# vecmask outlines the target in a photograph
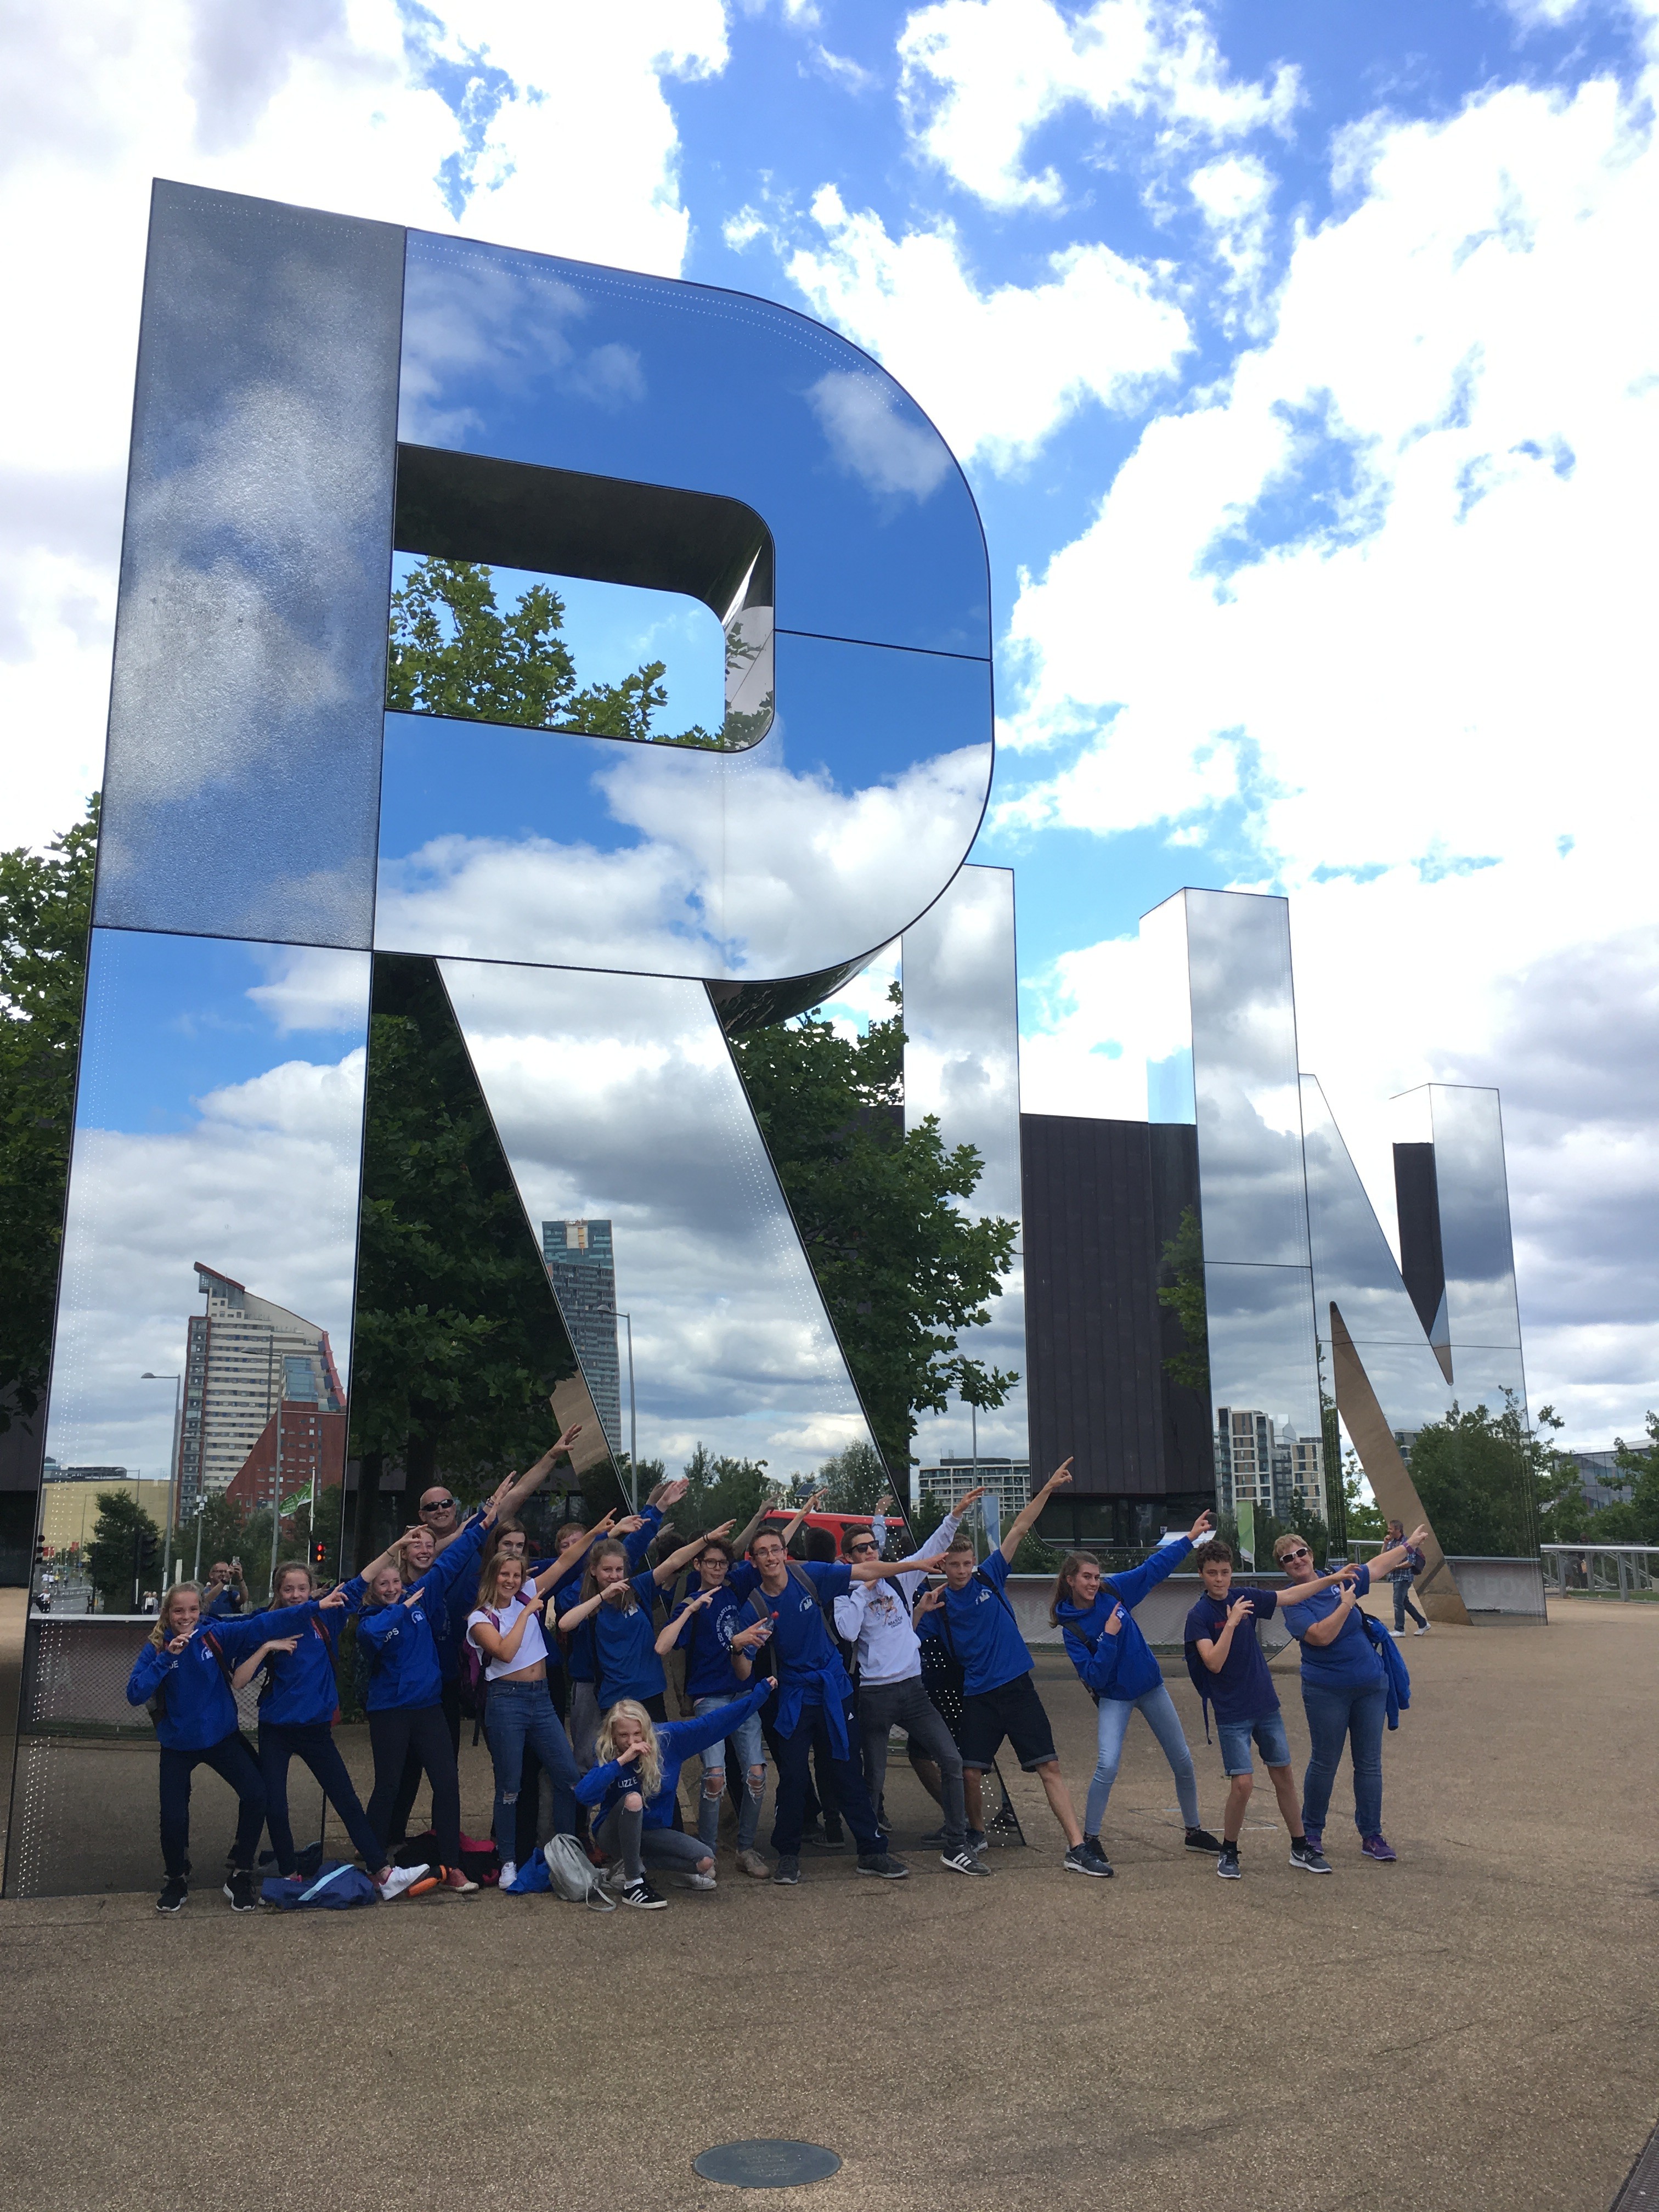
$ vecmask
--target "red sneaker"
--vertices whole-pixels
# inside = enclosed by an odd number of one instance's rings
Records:
[[[460,1868],[450,1868],[443,1870],[441,1885],[445,1890],[456,1893],[475,1893],[479,1886],[469,1878]]]

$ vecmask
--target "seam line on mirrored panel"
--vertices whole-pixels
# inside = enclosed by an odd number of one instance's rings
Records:
[[[845,643],[881,650],[956,659],[987,667],[993,666],[993,656],[951,652],[946,650],[827,633],[813,632],[775,624],[773,635],[811,638],[823,641]]]

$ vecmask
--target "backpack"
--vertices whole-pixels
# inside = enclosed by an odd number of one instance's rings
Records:
[[[378,1891],[372,1877],[362,1869],[348,1862],[324,1862],[309,1886],[297,1894],[288,1881],[277,1877],[269,1878],[262,1886],[263,1902],[289,1911],[313,1906],[325,1909],[344,1910],[378,1902]]]
[[[487,1662],[478,1646],[474,1643],[469,1628],[461,1637],[459,1662],[459,1701],[461,1715],[475,1721],[475,1744],[485,1714],[489,1686],[486,1671]],[[499,1615],[492,1609],[485,1608],[489,1620],[498,1635],[501,1632]]]
[[[546,1866],[551,1893],[567,1901],[575,1902],[607,1912],[616,1910],[616,1900],[607,1896],[601,1887],[599,1873],[575,1836],[554,1835],[543,1848],[541,1856]]]
[[[1205,1726],[1206,1743],[1211,1742],[1210,1723],[1214,1677],[1198,1653],[1196,1641],[1185,1641],[1183,1644],[1184,1657],[1190,1680],[1199,1697]],[[1212,1622],[1210,1640],[1213,1641],[1220,1632],[1220,1628]]]

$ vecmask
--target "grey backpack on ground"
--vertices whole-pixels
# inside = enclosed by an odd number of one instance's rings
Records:
[[[605,1894],[600,1884],[599,1870],[592,1864],[580,1842],[572,1835],[554,1835],[542,1849],[553,1893],[568,1901],[584,1903],[607,1912],[616,1910],[616,1901]]]

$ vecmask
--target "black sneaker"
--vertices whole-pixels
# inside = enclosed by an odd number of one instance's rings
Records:
[[[1097,1878],[1112,1878],[1114,1871],[1109,1861],[1097,1844],[1092,1844],[1086,1839],[1082,1843],[1067,1850],[1063,1863],[1066,1870],[1077,1872]]]
[[[885,1851],[859,1854],[856,1870],[860,1874],[893,1881],[908,1878],[910,1869],[905,1863]]]
[[[1237,1845],[1224,1844],[1217,1864],[1216,1871],[1220,1879],[1242,1880],[1242,1869]]]
[[[821,1830],[815,1826],[804,1831],[802,1840],[804,1849],[822,1853],[842,1853],[847,1848],[845,1835],[837,1822],[833,1829],[827,1825]]]
[[[1305,1838],[1291,1840],[1289,1863],[1295,1868],[1314,1874],[1331,1874],[1332,1869],[1322,1852]]]
[[[1186,1849],[1213,1855],[1219,1853],[1224,1847],[1223,1840],[1200,1826],[1186,1828],[1184,1841]]]
[[[250,1869],[230,1869],[222,1891],[234,1911],[253,1911],[258,1910],[259,1899],[255,1891],[253,1875]]]
[[[620,1893],[620,1901],[623,1905],[643,1910],[665,1910],[666,1900],[652,1888],[648,1882],[642,1876],[637,1880],[625,1884]]]
[[[801,1879],[799,1856],[793,1854],[781,1854],[770,1878],[775,1885],[798,1886]]]
[[[922,1848],[942,1847],[947,1843],[946,1832],[942,1826],[923,1835],[919,1840]]]
[[[171,1915],[178,1913],[186,1903],[188,1893],[187,1884],[182,1877],[173,1876],[167,1879],[157,1899],[155,1910],[161,1913]]]
[[[940,1854],[940,1863],[947,1868],[963,1875],[991,1877],[994,1870],[982,1863],[980,1857],[964,1844],[954,1850],[947,1849]]]
[[[966,1841],[969,1849],[977,1853],[983,1853],[988,1848],[988,1838],[984,1831],[969,1827],[966,1833]],[[941,1830],[939,1839],[943,1842],[945,1838]]]

